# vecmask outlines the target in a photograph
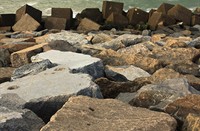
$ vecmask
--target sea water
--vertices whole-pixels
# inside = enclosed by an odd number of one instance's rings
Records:
[[[38,9],[42,10],[44,16],[45,15],[50,15],[52,6],[53,7],[72,8],[74,13],[76,13],[80,12],[85,8],[99,8],[101,11],[103,0],[0,0],[0,14],[5,13],[15,13],[16,10],[25,4],[28,4]],[[123,2],[124,4],[124,10],[128,10],[130,8],[134,7],[138,7],[140,8],[148,11],[149,10],[152,8],[157,8],[160,4],[164,2],[166,3],[177,4],[177,3],[187,7],[188,8],[193,9],[196,7],[200,7],[200,0],[109,0],[112,1]]]

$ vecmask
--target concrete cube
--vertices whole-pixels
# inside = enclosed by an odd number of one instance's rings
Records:
[[[62,30],[69,29],[70,25],[70,21],[69,21],[65,18],[51,17],[47,17],[45,21],[45,28],[50,29],[58,29]]]
[[[103,17],[102,12],[100,12],[99,8],[87,8],[83,10],[79,15],[82,19],[85,18],[87,18],[98,23],[102,23],[103,21]]]
[[[191,22],[193,26],[194,25],[200,25],[200,16],[198,15],[193,15],[192,18]]]
[[[16,18],[15,14],[1,14],[0,17],[1,17],[0,22],[0,26],[2,27],[9,26],[13,26],[15,23],[15,16]]]
[[[109,24],[120,26],[127,26],[128,24],[128,19],[124,16],[121,14],[115,13],[111,13],[111,15],[106,19],[106,23]]]
[[[87,18],[83,18],[85,19],[82,19],[77,29],[77,30],[90,31],[95,30],[99,30],[100,29],[100,25],[93,21]]]
[[[158,8],[157,11],[163,13],[163,14],[167,14],[168,11],[173,7],[174,7],[174,5],[166,3],[161,4]]]
[[[106,19],[108,18],[106,17],[109,17],[112,12],[120,14],[122,14],[123,10],[123,8],[124,4],[119,2],[105,1],[103,1],[102,11],[103,15],[103,18]]]
[[[23,6],[16,11],[16,21],[17,21],[21,19],[23,15],[28,14],[38,22],[40,23],[41,22],[42,12],[39,10],[33,7],[26,4],[26,5]]]
[[[23,15],[21,19],[18,21],[17,22],[12,28],[14,31],[35,31],[39,29],[40,27],[40,23],[37,22],[39,21],[37,21],[28,14],[24,14],[26,15]]]
[[[167,14],[168,15],[175,19],[176,20],[180,22],[182,22],[186,25],[191,25],[191,23],[192,11],[181,5],[178,4],[176,5],[169,10]]]
[[[148,21],[149,15],[148,13],[140,9],[136,8],[131,8],[133,9],[129,9],[127,15],[128,21],[129,19],[129,24],[134,25],[139,24],[141,22],[146,23]]]

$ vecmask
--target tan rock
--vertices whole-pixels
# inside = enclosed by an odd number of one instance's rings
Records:
[[[190,25],[191,23],[192,11],[181,5],[178,4],[176,5],[169,10],[167,14],[178,21],[182,22],[187,25]]]
[[[183,131],[196,131],[200,130],[200,115],[199,114],[195,114],[189,113],[188,116],[187,115],[185,122],[184,120],[184,124],[182,130]]]
[[[47,43],[42,43],[44,44],[39,44],[25,49],[15,52],[11,54],[11,61],[12,67],[17,67],[21,66],[25,64],[27,64],[31,62],[30,58],[38,53],[41,53],[43,50],[43,46],[49,44]]]
[[[162,39],[166,37],[166,34],[154,34],[153,36],[152,34],[151,40],[153,43],[161,41]]]
[[[146,23],[148,21],[149,15],[148,13],[140,9],[136,8],[132,8],[128,10],[127,17],[129,21],[129,24],[134,25],[140,24],[142,21],[142,23]]]
[[[143,108],[139,108],[133,107],[120,101],[112,99],[100,100],[102,99],[94,99],[87,97],[81,96],[76,97],[71,97],[61,110],[60,110],[53,116],[48,124],[41,129],[41,131],[58,130],[78,130],[87,131],[100,130],[105,131],[110,130],[108,131],[121,130],[133,130],[160,131],[161,129],[167,131],[175,131],[176,127],[176,120],[168,115],[164,113],[151,111]]]
[[[77,30],[90,31],[95,30],[99,30],[100,29],[100,25],[93,21],[86,18],[85,18],[83,19],[82,19],[77,29]]]
[[[0,83],[7,82],[5,81],[10,81],[10,79],[15,68],[7,67],[1,67],[0,70]]]
[[[39,29],[40,27],[40,23],[39,23],[33,18],[28,14],[26,14],[22,16],[20,20],[16,21],[18,22],[11,28],[15,31],[34,31]]]
[[[119,2],[107,1],[103,1],[102,10],[104,20],[105,18],[106,20],[108,16],[109,17],[112,12],[113,14],[113,12],[118,14],[122,14],[123,10],[123,6],[124,4]]]

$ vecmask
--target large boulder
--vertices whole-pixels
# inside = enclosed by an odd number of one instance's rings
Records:
[[[52,117],[50,122],[41,129],[41,131],[56,130],[83,130],[87,131],[98,130],[133,130],[160,131],[160,129],[167,131],[175,131],[176,127],[176,120],[168,115],[163,113],[150,111],[146,109],[141,108],[131,107],[127,104],[124,103],[117,100],[109,99],[106,100],[94,99],[87,97],[81,96],[77,96],[79,97],[74,97],[70,98],[68,102],[64,105],[62,109],[60,110]]]
[[[106,77],[112,80],[117,81],[118,81],[118,78],[121,82],[121,80],[124,81],[128,80],[131,81],[135,80],[136,78],[143,77],[149,77],[150,75],[149,73],[137,67],[131,65],[129,66],[107,66],[105,67],[105,71]],[[123,79],[120,79],[121,78]]]
[[[192,11],[183,6],[179,4],[176,5],[170,9],[168,10],[167,14],[173,18],[180,22],[182,22],[187,25],[191,25],[191,23]]]
[[[16,93],[17,94],[23,99],[26,101],[25,108],[31,109],[34,112],[46,122],[50,119],[50,118],[56,111],[62,107],[62,106],[67,100],[71,95],[86,95],[92,97],[102,98],[102,95],[100,91],[98,86],[94,83],[92,82],[91,77],[90,77],[86,74],[71,74],[67,66],[63,65],[62,66],[58,66],[39,73],[36,75],[30,75],[16,80],[11,82],[7,82],[0,85],[0,94],[12,93]]]
[[[200,94],[200,92],[195,89],[189,85],[186,79],[181,79],[177,78],[179,79],[169,79],[157,84],[152,84],[144,86],[138,90],[134,98],[128,103],[134,106],[136,106],[148,108],[155,110],[159,110],[163,111],[167,110],[167,106],[172,103],[179,98],[183,97],[189,94]],[[170,111],[169,114],[171,114]]]
[[[31,57],[32,62],[37,62],[42,60],[49,59],[52,63],[60,65],[65,65],[74,73],[80,72],[89,74],[90,75],[95,79],[100,77],[104,76],[104,67],[102,62],[100,59],[89,56],[91,55],[87,55],[71,52],[63,52],[55,50],[49,50],[51,51],[44,52],[32,57],[32,59]]]

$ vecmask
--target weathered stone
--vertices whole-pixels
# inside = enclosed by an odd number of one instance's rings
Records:
[[[181,5],[178,4],[176,5],[169,10],[167,14],[178,21],[182,22],[187,25],[190,25],[191,23],[192,11]]]
[[[200,92],[194,89],[194,88],[189,85],[186,79],[169,79],[157,84],[153,84],[144,86],[138,90],[136,96],[135,94],[135,98],[131,101],[128,103],[134,106],[136,106],[148,108],[155,110],[159,110],[164,111],[167,107],[169,104],[173,102],[179,98],[186,96],[186,95],[194,93],[195,94],[200,94]],[[169,114],[171,114],[170,111]]]
[[[127,17],[129,21],[129,24],[134,25],[140,24],[141,22],[146,23],[148,21],[149,15],[148,13],[140,9],[136,8],[132,8],[128,10]]]
[[[49,68],[51,68],[57,65],[51,63],[47,58],[46,60],[44,60],[40,62],[31,63],[20,67],[14,70],[12,74],[11,80],[15,80],[22,77],[29,75],[34,75],[38,74],[38,73],[43,71]]]
[[[15,14],[2,14],[1,13],[0,18],[1,16],[0,23],[1,28],[3,25],[3,27],[8,26],[13,26],[15,23]]]
[[[169,113],[170,114],[183,121],[187,116],[190,113],[199,114],[200,110],[200,96],[198,95],[190,94],[192,95],[188,95],[182,98],[178,99],[172,103],[167,106],[165,110],[165,112]]]
[[[79,97],[74,97],[70,98],[68,102],[64,105],[62,109],[57,112],[51,119],[49,123],[41,129],[41,131],[54,130],[54,129],[59,130],[86,130],[90,131],[95,130],[140,130],[153,131],[151,130],[157,131],[161,129],[168,131],[176,129],[176,123],[175,119],[166,114],[163,113],[150,111],[146,109],[131,107],[129,105],[117,100],[109,99],[106,100],[94,99],[87,97],[81,96],[77,96]]]
[[[11,44],[7,44],[0,46],[0,49],[8,49],[10,53],[16,52],[20,50],[22,50],[29,47],[36,45],[36,43],[32,42],[18,42]]]
[[[83,18],[85,19],[82,19],[77,29],[77,30],[90,31],[95,30],[99,30],[100,29],[100,25],[93,21],[87,18]]]
[[[87,18],[95,22],[99,23],[99,24],[103,22],[103,16],[99,9],[100,8],[87,8],[83,10],[82,11],[80,14],[80,16],[83,20],[83,18]]]
[[[195,114],[189,113],[188,116],[187,115],[185,122],[184,120],[184,124],[182,130],[183,131],[191,131],[200,130],[200,115],[199,114]]]
[[[40,23],[39,23],[33,18],[28,14],[26,14],[22,16],[21,19],[17,21],[17,23],[11,28],[15,31],[34,31],[39,29],[40,27]]]
[[[137,78],[142,77],[146,77],[150,76],[150,74],[143,70],[137,67],[130,65],[132,66],[107,66],[105,67],[105,71],[106,77],[112,80],[117,81],[118,81],[118,78],[121,82],[121,80],[124,81],[122,80],[128,81],[126,80],[132,81],[136,79]],[[121,75],[122,79],[121,79],[119,79]],[[123,79],[123,78],[127,78],[125,79]]]
[[[13,67],[17,67],[21,66],[25,64],[27,64],[31,62],[31,57],[37,54],[37,53],[41,53],[43,51],[42,47],[48,43],[42,43],[44,44],[40,44],[27,48],[26,48],[22,50],[15,52],[11,54],[11,62]]]
[[[38,130],[42,127],[44,126],[44,122],[32,112],[29,110],[25,110],[19,111],[19,112],[8,109],[4,107],[0,107],[0,118],[1,116],[0,125],[0,130],[4,131],[5,130],[11,131],[20,130],[26,131],[31,130]]]
[[[189,45],[187,46],[198,48],[200,48],[200,37],[199,37],[195,39],[190,42],[186,43]]]
[[[9,44],[16,44],[26,42],[35,42],[35,39],[31,38],[17,38],[19,39],[11,38],[4,38],[0,40],[0,42],[4,43],[8,45]]]
[[[7,82],[5,81],[10,81],[12,73],[14,70],[14,68],[6,67],[1,67],[0,70],[0,83]]]
[[[68,26],[69,28],[69,24],[67,23],[67,19],[65,18],[61,18],[49,16],[49,18],[48,16],[46,20],[45,21],[45,28],[50,29],[58,29],[63,30],[67,29]]]
[[[167,3],[163,3],[158,7],[157,12],[160,12],[164,14],[168,14],[167,13],[172,7],[174,7],[174,5]]]
[[[132,93],[126,92],[128,93],[120,93],[115,99],[119,100],[125,103],[129,103],[132,99],[134,99],[135,94],[136,96],[136,92]]]
[[[92,33],[93,38],[92,38],[91,42],[93,43],[91,44],[103,43],[109,41],[111,41],[113,38],[111,36],[104,33],[97,33],[99,34],[95,34],[93,35]]]
[[[104,72],[103,74],[104,68],[102,62],[100,59],[92,57],[88,55],[81,54],[70,52],[63,52],[55,50],[51,50],[46,52],[38,54],[39,55],[34,56],[31,58],[32,62],[37,62],[42,60],[49,59],[52,63],[61,65],[65,65],[74,73],[80,72],[89,74],[90,75],[95,79],[100,77],[104,76]]]
[[[102,10],[104,20],[105,19],[107,19],[110,15],[110,14],[114,12],[114,13],[121,14],[122,14],[123,10],[123,8],[124,4],[119,2],[107,1],[103,1]]]
[[[23,6],[16,11],[16,21],[18,21],[26,14],[27,14],[37,21],[38,22],[40,23],[41,21],[42,16],[42,12],[39,10],[33,7],[26,4],[26,5]]]
[[[107,18],[106,20],[106,24],[117,25],[115,26],[120,26],[124,27],[128,25],[128,19],[124,16],[121,14],[116,13],[111,13]]]
[[[48,122],[49,118],[64,104],[71,95],[87,95],[93,97],[102,98],[101,92],[100,91],[97,85],[92,82],[90,77],[86,74],[71,74],[67,66],[63,65],[64,66],[58,66],[39,73],[36,75],[30,75],[16,80],[11,82],[7,82],[0,85],[0,94],[10,93],[14,93],[18,94],[21,98],[27,101],[25,108],[31,109],[34,112],[46,122]]]
[[[8,49],[1,49],[0,47],[0,67],[2,67],[9,66],[10,62],[10,54]]]
[[[62,31],[62,32],[54,34],[49,34],[47,39],[48,41],[49,42],[57,40],[62,40],[67,42],[71,44],[71,45],[82,44],[87,44],[90,42],[86,39],[86,35],[82,34],[75,33],[68,31]]]
[[[200,25],[200,16],[198,15],[193,15],[192,17],[191,24],[194,25]]]

